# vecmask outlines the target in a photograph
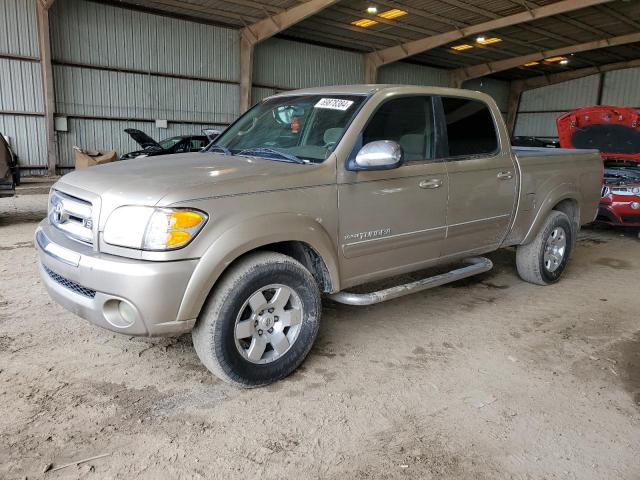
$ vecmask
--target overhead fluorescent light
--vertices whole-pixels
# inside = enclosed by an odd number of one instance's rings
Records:
[[[351,22],[352,25],[364,28],[366,28],[377,24],[378,22],[374,20],[363,18],[358,20]]]
[[[525,67],[529,67],[537,65],[539,65],[539,62],[537,61],[533,61],[531,62],[525,63],[524,65]]]
[[[569,61],[568,59],[563,59],[565,60],[562,60],[558,63],[562,65],[566,65],[570,62]]]
[[[466,44],[461,44],[459,45],[455,45],[450,48],[456,51],[462,51],[474,48],[472,45]]]
[[[502,42],[502,39],[497,37],[487,37],[489,38],[483,37],[478,37],[476,40],[478,44],[484,45],[488,45],[497,43]]]
[[[369,6],[368,8],[367,6],[366,12],[373,15],[377,14],[378,11],[376,6]]]
[[[555,56],[557,57],[552,57],[545,59],[545,62],[549,63],[553,63],[560,62],[564,60],[567,60],[566,57],[560,56]]]
[[[392,9],[379,13],[378,15],[379,17],[387,19],[394,19],[403,16],[407,15],[408,12],[405,11],[400,9]]]

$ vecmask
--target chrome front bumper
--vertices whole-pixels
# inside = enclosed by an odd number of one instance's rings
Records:
[[[190,331],[195,323],[195,319],[177,320],[178,311],[187,285],[199,260],[187,260],[171,262],[152,262],[125,258],[96,252],[89,246],[70,239],[44,220],[37,229],[34,242],[40,258],[40,272],[43,283],[54,300],[73,313],[103,328],[125,334],[143,336],[168,336],[181,334]]]

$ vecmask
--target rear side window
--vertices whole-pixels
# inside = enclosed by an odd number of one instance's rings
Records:
[[[498,139],[494,121],[489,107],[481,101],[452,97],[443,97],[442,101],[447,131],[448,157],[461,157],[492,154],[498,151]]]
[[[403,97],[387,101],[374,114],[363,133],[363,145],[377,140],[392,140],[400,144],[403,150],[405,161],[416,161],[433,159],[434,143],[434,133],[431,97],[421,96],[419,97]]]

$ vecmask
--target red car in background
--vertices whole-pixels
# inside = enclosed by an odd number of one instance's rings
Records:
[[[604,163],[604,177],[602,195],[597,221],[613,225],[640,227],[640,109],[610,106],[595,106],[578,109],[564,114],[557,119],[560,147],[567,148],[599,149]]]

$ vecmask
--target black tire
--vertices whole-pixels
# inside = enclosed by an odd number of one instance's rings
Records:
[[[570,220],[567,215],[559,211],[552,211],[547,218],[543,226],[532,242],[517,247],[516,258],[517,270],[520,277],[527,282],[539,285],[549,285],[558,281],[565,269],[575,243],[572,226]],[[545,266],[544,255],[548,240],[552,234],[559,226],[564,230],[566,237],[566,249],[561,261],[552,272]]]
[[[230,267],[212,293],[204,307],[192,332],[193,344],[202,363],[215,375],[224,381],[240,387],[249,388],[263,386],[284,378],[295,370],[307,356],[317,336],[321,314],[321,298],[319,289],[311,273],[299,262],[285,255],[269,252],[258,252],[246,256]],[[235,331],[237,318],[249,298],[258,290],[272,284],[286,285],[297,294],[302,308],[302,320],[295,340],[284,354],[270,363],[262,364],[252,363],[241,354],[236,344]]]

